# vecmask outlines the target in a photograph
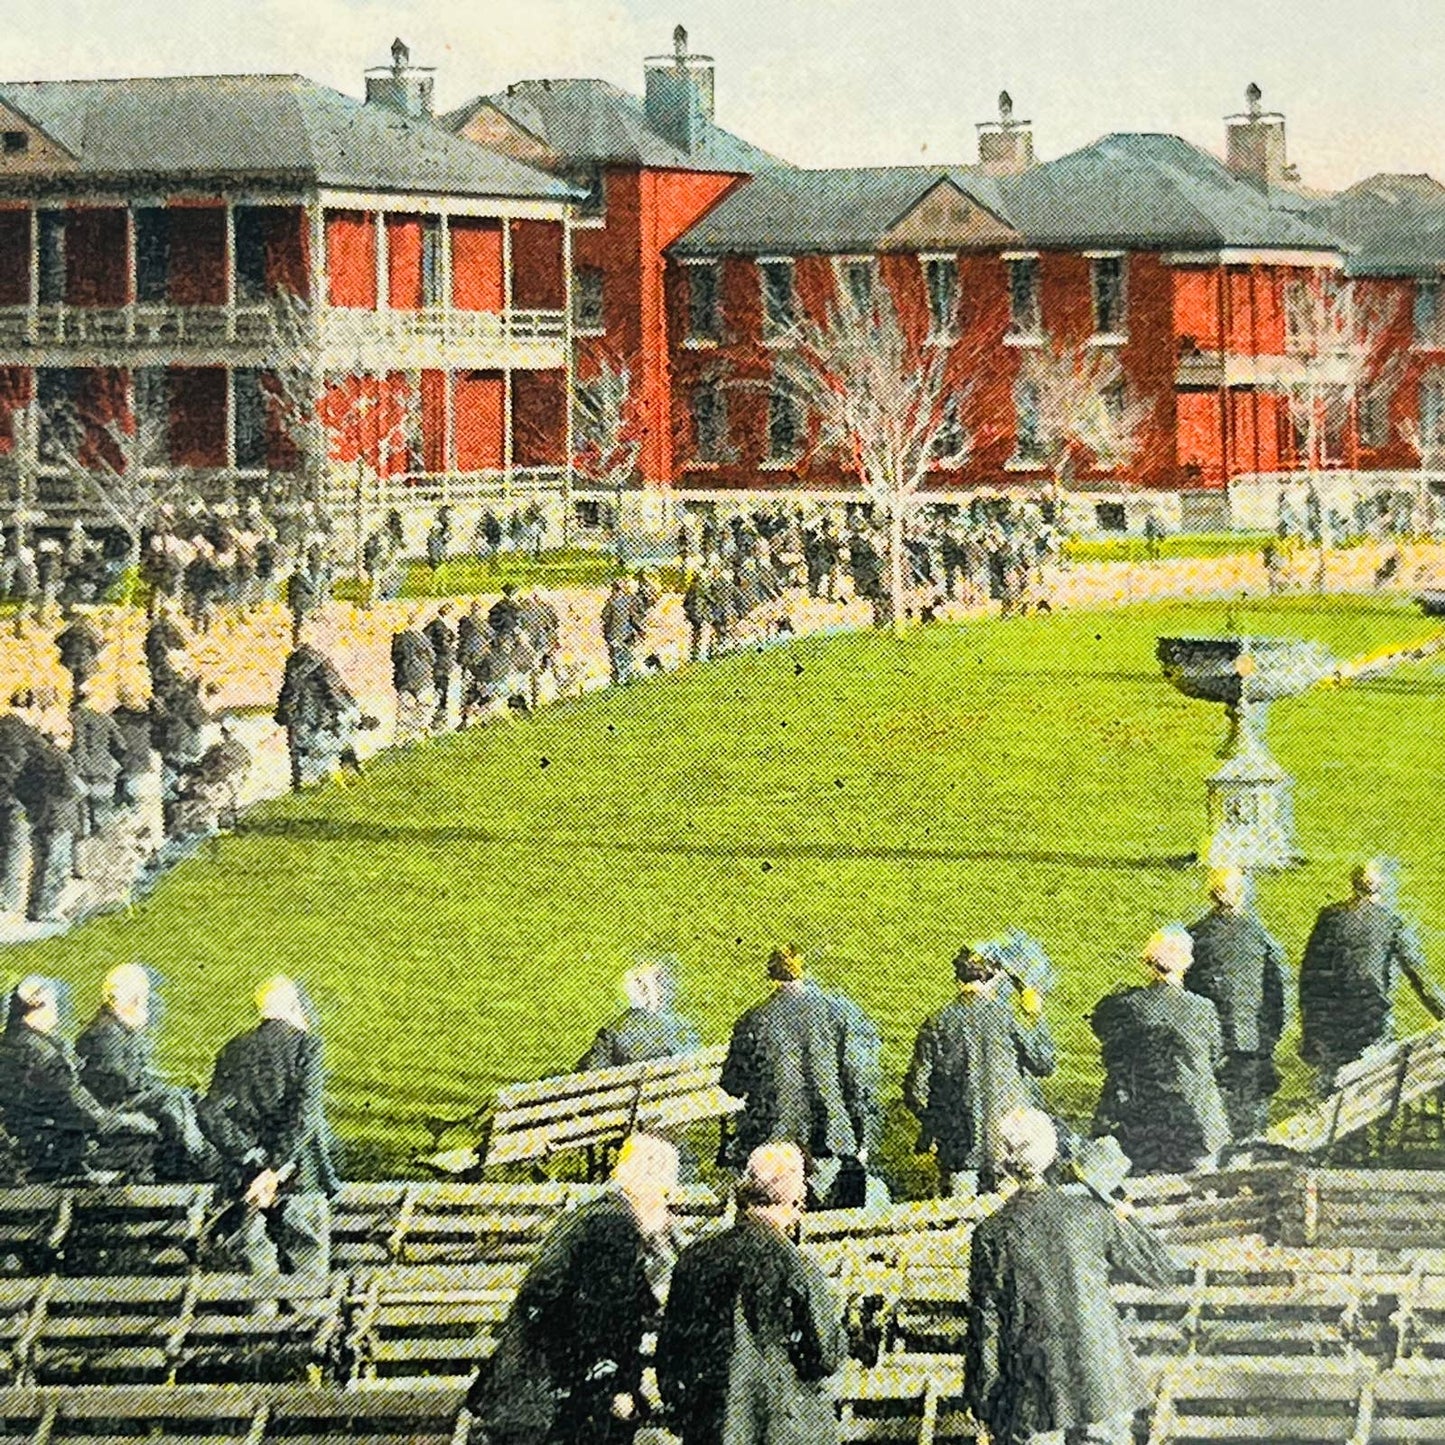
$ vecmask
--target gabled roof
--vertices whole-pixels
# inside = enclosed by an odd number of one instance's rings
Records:
[[[617,163],[658,168],[750,173],[787,164],[716,125],[707,124],[698,143],[691,152],[681,150],[647,126],[643,100],[608,82],[594,79],[543,79],[521,81],[496,94],[481,96],[440,118],[440,124],[452,131],[460,130],[484,106],[490,105],[544,143],[566,164]]]
[[[568,199],[573,193],[555,178],[456,137],[428,121],[411,119],[377,104],[366,104],[297,75],[239,75],[61,82],[0,82],[0,101],[14,108],[74,156],[78,173],[100,177],[208,178],[223,177],[284,178],[324,185],[395,192]]]
[[[1320,223],[1329,226],[1351,250],[1346,267],[1353,276],[1435,276],[1445,269],[1445,185],[1426,174],[1377,174],[1336,195],[1317,212]]]
[[[1150,133],[1112,134],[1080,150],[1007,178],[1003,186],[1011,220],[1032,243],[1042,246],[1114,245],[1140,249],[1336,249],[1336,238],[1297,209],[1278,205],[1267,191],[1233,174],[1219,159],[1175,136]]]
[[[896,167],[812,170],[786,169],[760,173],[727,196],[681,238],[671,251],[678,256],[706,256],[733,253],[819,254],[870,253],[884,246],[888,234],[939,184],[948,184],[1006,224],[1008,220],[997,179],[963,167],[900,166]]]

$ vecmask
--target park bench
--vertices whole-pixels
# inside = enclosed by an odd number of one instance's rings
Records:
[[[197,1265],[205,1231],[213,1220],[214,1192],[209,1185],[121,1185],[73,1190],[68,1194],[69,1222],[60,1247],[60,1263],[64,1273],[85,1276],[112,1273],[184,1273]]]
[[[849,1445],[859,1442],[893,1442],[897,1445],[955,1445],[976,1440],[977,1429],[963,1402],[963,1364],[958,1356],[897,1354],[871,1367],[850,1361],[845,1368],[839,1392],[841,1439]]]
[[[589,1180],[606,1176],[613,1153],[627,1135],[637,1129],[670,1134],[706,1120],[724,1119],[742,1109],[742,1103],[724,1091],[719,1082],[726,1047],[719,1045],[692,1053],[619,1067],[573,1073],[499,1088],[490,1114],[476,1114],[464,1120],[430,1120],[433,1153],[424,1161],[443,1172],[464,1173],[509,1165],[530,1164],[543,1167],[558,1155],[580,1151],[586,1155]],[[438,1153],[440,1141],[447,1130],[469,1124],[482,1125],[482,1142],[474,1147]]]
[[[70,1196],[66,1191],[39,1186],[0,1188],[0,1273],[27,1276],[49,1272],[55,1265],[70,1223]]]
[[[1396,1121],[1415,1109],[1415,1131],[1430,1122],[1436,1144],[1441,1138],[1440,1097],[1445,1088],[1445,1033],[1439,1026],[1405,1038],[1340,1070],[1331,1094],[1273,1125],[1266,1133],[1266,1142],[1273,1147],[1328,1163],[1349,1140],[1367,1150],[1370,1132],[1382,1138]]]
[[[464,1443],[466,1423],[461,1390],[442,1386],[401,1390],[348,1391],[335,1386],[285,1386],[277,1388],[221,1386],[86,1387],[63,1389],[16,1388],[0,1390],[0,1441],[5,1445],[96,1445],[96,1441],[161,1445],[262,1445],[285,1440],[297,1445],[451,1445]]]
[[[1350,1246],[1394,1250],[1429,1248],[1445,1244],[1445,1171],[1398,1169],[1304,1169],[1297,1174],[1293,1196],[1279,1220],[1279,1237],[1285,1242],[1315,1246]]]
[[[183,1277],[104,1277],[84,1279],[54,1277],[38,1299],[25,1346],[24,1383],[44,1385],[167,1383],[171,1376],[173,1348],[192,1285]]]

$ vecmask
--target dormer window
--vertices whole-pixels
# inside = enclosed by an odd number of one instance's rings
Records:
[[[595,221],[603,219],[605,212],[605,181],[601,165],[593,164],[571,174],[568,178],[575,187],[584,193],[583,197],[575,203],[576,217],[579,221]]]
[[[25,131],[11,130],[4,130],[3,135],[3,152],[7,155],[17,155],[27,153],[29,146],[29,136]]]

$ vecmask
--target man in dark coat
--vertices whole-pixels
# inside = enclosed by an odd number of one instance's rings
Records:
[[[13,795],[23,807],[30,832],[30,874],[25,916],[32,921],[51,921],[60,917],[61,897],[73,876],[75,841],[80,828],[83,786],[69,753],[37,729],[29,741],[24,764],[12,783]]]
[[[55,642],[61,665],[72,676],[72,696],[78,698],[97,670],[100,657],[105,645],[102,635],[90,618],[83,614],[77,614],[57,636]]]
[[[489,610],[487,621],[494,635],[509,642],[521,631],[523,619],[521,603],[517,600],[517,587],[509,582],[502,588],[502,594]]]
[[[1192,959],[1192,939],[1183,927],[1172,926],[1158,931],[1146,944],[1142,959],[1149,983],[1105,996],[1094,1010],[1090,1023],[1100,1041],[1105,1078],[1095,1120],[1095,1134],[1114,1133],[1138,1173],[1185,1172],[1209,1163],[1231,1136],[1217,1077],[1225,1055],[1219,1015],[1209,1000],[1186,990],[1183,983]]]
[[[393,636],[390,651],[392,667],[392,678],[397,700],[395,735],[398,741],[409,739],[425,727],[426,699],[432,690],[436,659],[431,645],[414,618],[412,624]]]
[[[795,1144],[773,1143],[754,1150],[737,1190],[738,1218],[728,1231],[707,1236],[684,1249],[677,1262],[656,1350],[659,1389],[684,1445],[825,1445],[840,1439],[831,1384],[847,1356],[842,1304],[817,1267],[792,1241],[806,1196],[805,1163]]]
[[[693,1052],[701,1046],[697,1029],[673,1007],[673,984],[670,965],[661,961],[648,961],[632,969],[623,977],[622,988],[628,1004],[622,1014],[599,1030],[590,1048],[577,1064],[578,1071],[621,1066]]]
[[[103,1106],[144,1115],[155,1122],[159,1133],[156,1155],[157,1176],[166,1181],[191,1182],[213,1178],[217,1165],[216,1153],[200,1130],[193,1093],[168,1082],[155,1070],[151,1034],[151,981],[146,969],[133,963],[113,968],[103,981],[101,1008],[76,1039],[75,1051],[81,1065],[83,1083]]]
[[[479,603],[474,601],[457,623],[457,662],[461,676],[459,726],[466,729],[478,713],[486,709],[490,701],[488,689],[490,680],[488,660],[494,636]]]
[[[71,754],[84,789],[82,812],[82,836],[89,838],[106,835],[116,820],[118,805],[125,792],[124,773],[130,762],[131,750],[119,725],[111,715],[102,713],[82,702],[77,702],[71,709]]]
[[[633,679],[635,654],[639,638],[637,609],[627,579],[618,577],[612,583],[601,610],[600,625],[609,658],[611,682],[615,685],[627,684]]]
[[[423,629],[423,635],[432,650],[433,660],[432,682],[435,694],[435,707],[431,725],[436,731],[444,728],[447,722],[452,675],[456,659],[456,634],[450,620],[452,609],[450,604],[443,604]]]
[[[321,1048],[295,982],[280,976],[265,980],[255,992],[260,1021],[255,1028],[232,1039],[219,1053],[200,1113],[201,1126],[221,1157],[223,1187],[236,1201],[222,1227],[240,1266],[253,1275],[275,1274],[282,1267],[292,1273],[325,1276],[330,1269],[330,1199],[340,1188],[330,1154],[329,1130],[324,1116]]]
[[[904,1100],[921,1124],[918,1153],[935,1151],[943,1193],[971,1195],[999,1183],[998,1121],[1013,1109],[1042,1103],[1038,1080],[1052,1073],[1058,1060],[1053,1039],[1042,1013],[1042,1000],[1033,988],[1014,989],[989,958],[967,947],[954,959],[958,996],[921,1026],[904,1083]]]
[[[355,699],[333,662],[312,645],[302,643],[287,658],[274,717],[287,731],[292,787],[298,792],[305,783],[329,777],[338,765],[361,772],[355,749],[355,733],[363,721]]]
[[[148,1178],[148,1142],[158,1133],[154,1122],[137,1112],[103,1106],[79,1080],[80,1068],[75,1052],[60,1034],[58,987],[50,980],[32,976],[20,982],[10,999],[4,1034],[0,1039],[0,1108],[6,1128],[18,1145],[29,1181],[37,1183],[85,1181],[91,1177],[90,1160],[99,1141],[125,1147],[133,1179]]]
[[[1167,1252],[1143,1226],[1081,1187],[1044,1182],[1058,1152],[1054,1124],[1040,1111],[1024,1109],[1006,1116],[1000,1124],[1006,1158],[1020,1188],[999,1210],[979,1223],[972,1237],[965,1386],[970,1408],[997,1445],[1045,1440],[1128,1445],[1134,1413],[1149,1402],[1151,1392],[1128,1343],[1108,1289],[1112,1271],[1143,1284],[1161,1287],[1173,1281],[1175,1267]]]
[[[1419,941],[1403,919],[1384,901],[1385,869],[1373,860],[1354,869],[1351,899],[1322,908],[1306,946],[1299,975],[1302,1058],[1317,1069],[1320,1093],[1330,1092],[1337,1072],[1371,1048],[1394,1038],[1393,1000],[1402,974],[1433,1018],[1445,1017],[1445,1002],[1427,976]]]
[[[879,1131],[880,1041],[877,1032],[854,1003],[805,977],[804,959],[794,947],[775,948],[768,961],[768,976],[776,985],[771,995],[742,1016],[734,1027],[721,1075],[722,1088],[745,1101],[728,1160],[739,1167],[759,1145],[778,1141],[793,1142],[806,1152],[813,1169],[809,1188],[816,1208],[840,1202],[834,1192],[846,1165],[850,1173],[864,1169]]]
[[[668,1194],[677,1182],[677,1157],[671,1145],[652,1136],[634,1135],[623,1144],[610,1190],[564,1219],[547,1239],[518,1290],[493,1352],[482,1368],[467,1398],[474,1422],[472,1439],[482,1445],[627,1445],[635,1434],[646,1404],[641,1392],[643,1335],[654,1326],[659,1302],[650,1276],[660,1252],[669,1251]]]
[[[1272,1058],[1286,1021],[1285,957],[1281,947],[1247,906],[1247,884],[1238,868],[1222,868],[1212,873],[1209,886],[1214,906],[1188,929],[1193,941],[1193,962],[1185,978],[1185,988],[1212,1001],[1220,1017],[1225,1055],[1219,1078],[1233,1137],[1240,1140],[1261,1135],[1267,1124],[1269,1101],[1279,1080]]]
[[[32,742],[41,736],[25,715],[30,695],[18,692],[12,700],[12,711],[0,714],[0,914],[20,911],[25,900],[25,809],[15,791],[15,785],[27,762]]]

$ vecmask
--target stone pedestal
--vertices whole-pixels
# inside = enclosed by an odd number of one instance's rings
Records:
[[[1210,867],[1234,866],[1246,870],[1277,870],[1292,867],[1301,861],[1295,843],[1291,778],[1261,749],[1253,749],[1229,758],[1206,782],[1207,814],[1210,833],[1205,860]]]

